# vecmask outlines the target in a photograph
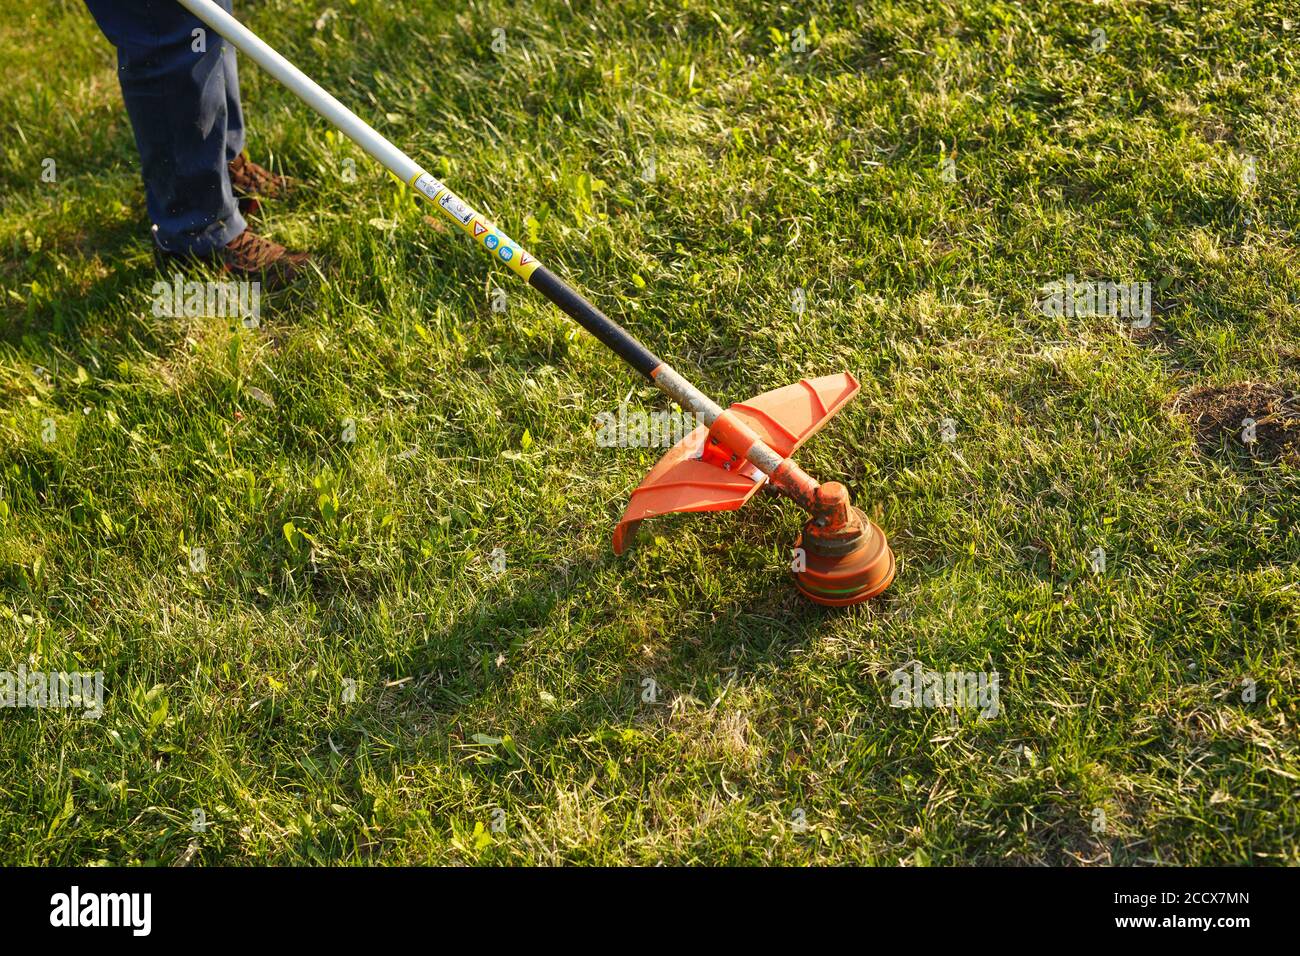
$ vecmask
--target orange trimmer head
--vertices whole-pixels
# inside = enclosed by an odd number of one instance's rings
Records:
[[[861,510],[851,505],[847,490],[838,482],[827,482],[820,487],[818,508],[822,517],[811,517],[795,543],[793,569],[796,586],[805,596],[818,603],[830,606],[847,606],[865,601],[884,591],[892,581],[895,573],[895,559],[884,534]]]
[[[861,387],[851,374],[843,373],[798,382],[733,405],[710,426],[700,425],[668,451],[635,490],[612,538],[615,553],[624,553],[643,519],[668,513],[732,510],[742,507],[770,478],[734,446],[737,433],[747,429],[784,461],[818,431],[854,397]],[[894,576],[894,559],[883,532],[849,501],[847,490],[840,483],[813,484],[810,495],[796,484],[782,488],[778,473],[771,476],[778,489],[806,506],[811,515],[795,545],[791,567],[799,591],[817,603],[839,607],[864,601],[884,591]]]

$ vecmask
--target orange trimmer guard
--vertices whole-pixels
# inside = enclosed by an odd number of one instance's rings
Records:
[[[746,461],[733,459],[729,454],[720,454],[710,438],[709,428],[702,424],[670,449],[635,490],[612,538],[615,554],[622,554],[630,543],[642,519],[675,512],[737,510],[757,492],[767,477]],[[801,381],[732,405],[730,409],[768,445],[783,457],[788,457],[856,395],[861,385],[848,372]]]

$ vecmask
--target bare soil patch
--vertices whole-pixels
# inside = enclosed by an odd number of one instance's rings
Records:
[[[1207,453],[1223,448],[1225,441],[1250,449],[1255,455],[1271,459],[1282,458],[1300,462],[1300,394],[1291,394],[1276,384],[1256,382],[1194,388],[1181,393],[1173,402],[1174,411],[1189,421],[1194,430],[1198,446]],[[1254,442],[1251,446],[1242,440],[1248,419],[1254,422]]]

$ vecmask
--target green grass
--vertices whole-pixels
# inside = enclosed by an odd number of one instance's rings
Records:
[[[847,612],[811,608],[784,575],[799,514],[763,496],[738,513],[647,522],[637,551],[616,560],[608,541],[626,498],[659,451],[597,447],[596,414],[618,406],[664,407],[588,337],[461,237],[431,229],[414,198],[246,60],[241,74],[254,158],[283,165],[307,186],[266,213],[261,231],[327,257],[327,275],[264,302],[262,326],[152,315],[148,221],[110,49],[79,2],[49,0],[0,12],[0,490],[0,669],[103,670],[106,713],[96,722],[53,710],[0,710],[0,858],[9,863],[1200,863],[1300,864],[1300,478],[1295,464],[1231,440],[1201,451],[1172,400],[1190,387],[1260,381],[1299,391],[1300,16],[1285,2],[815,2],[789,6],[738,0],[338,3],[278,0],[237,5],[251,26],[719,399],[731,402],[808,375],[853,370],[863,393],[800,457],[815,476],[842,479],[892,538],[900,572],[884,598]],[[1139,335],[1114,317],[1050,318],[1035,307],[1042,285],[1067,276],[1158,285],[1154,328]],[[891,708],[891,670],[909,663],[1001,675],[1001,713]],[[943,181],[940,147],[955,152],[956,183]],[[189,573],[190,548],[206,549],[207,570]],[[1108,553],[1105,573],[1088,573],[1094,547]],[[40,181],[43,158],[57,160],[57,183]]]

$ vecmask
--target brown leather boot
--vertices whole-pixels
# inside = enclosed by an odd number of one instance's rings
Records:
[[[223,272],[237,279],[259,280],[265,292],[274,292],[294,282],[311,262],[311,254],[304,252],[291,252],[281,245],[256,234],[249,228],[211,256],[170,253],[155,247],[155,257],[159,268],[165,270],[178,268],[185,272],[211,265],[218,265]]]
[[[227,165],[232,190],[237,198],[241,214],[247,217],[261,212],[259,198],[278,199],[288,194],[294,186],[294,181],[289,177],[277,174],[249,160],[242,153]]]
[[[226,272],[238,278],[261,279],[267,292],[272,292],[294,282],[311,261],[310,253],[303,252],[291,252],[281,245],[256,234],[250,229],[246,230],[220,250],[219,257]]]
[[[293,188],[294,182],[290,177],[274,173],[248,159],[245,155],[241,154],[227,165],[233,191],[238,195],[255,196],[270,199],[282,198]]]

